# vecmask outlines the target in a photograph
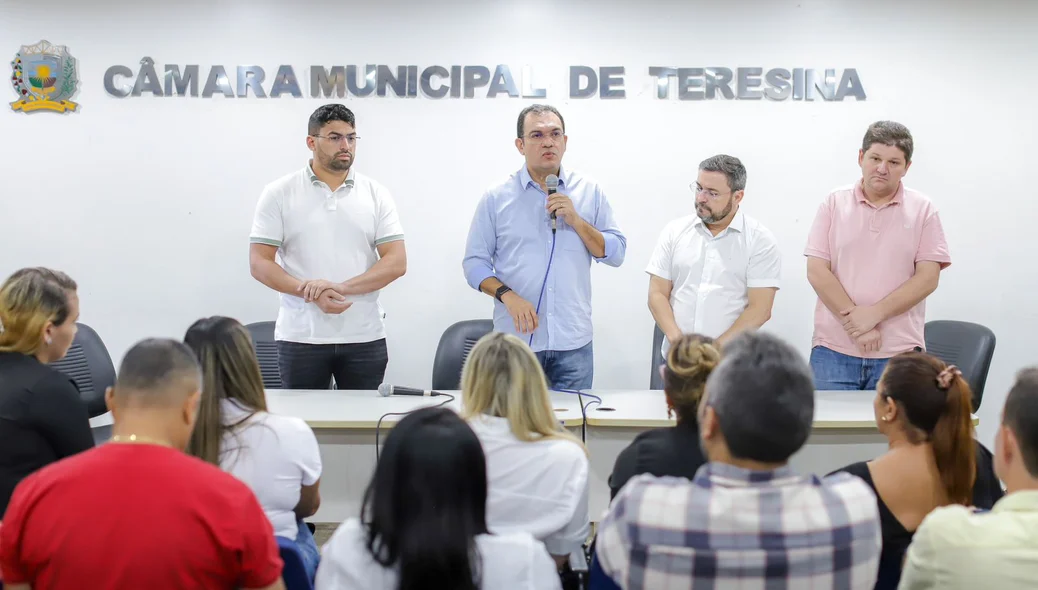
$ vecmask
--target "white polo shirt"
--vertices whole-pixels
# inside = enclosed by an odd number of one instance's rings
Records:
[[[715,237],[696,214],[672,221],[664,228],[645,272],[673,282],[670,300],[676,322],[682,333],[696,333],[715,338],[727,331],[746,308],[748,301],[747,288],[779,288],[781,275],[781,255],[774,235],[760,223],[740,210],[726,229]],[[665,337],[661,352],[665,359],[670,344]]]
[[[257,206],[249,241],[278,247],[278,261],[288,274],[300,280],[322,279],[340,282],[364,273],[378,261],[377,246],[404,238],[393,199],[388,190],[377,182],[351,169],[343,185],[334,190],[318,179],[309,164],[302,169],[266,185]],[[275,340],[314,344],[357,343],[374,341],[385,337],[384,315],[376,292],[347,298],[354,304],[342,314],[326,314],[314,303],[306,303],[301,296],[280,294],[280,307],[275,330]]]

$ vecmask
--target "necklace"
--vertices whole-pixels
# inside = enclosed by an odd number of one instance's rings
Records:
[[[151,444],[169,447],[173,446],[166,442],[155,438],[140,436],[135,434],[131,434],[127,436],[119,435],[113,435],[109,442],[129,444]]]

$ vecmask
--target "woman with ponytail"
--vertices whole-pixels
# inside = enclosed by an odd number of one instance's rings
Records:
[[[668,416],[676,415],[676,426],[643,431],[617,457],[609,483],[613,499],[631,477],[646,472],[656,476],[674,476],[692,479],[696,472],[706,461],[700,446],[696,413],[708,378],[721,359],[719,349],[712,338],[696,334],[687,334],[672,343],[662,370]]]
[[[899,583],[903,558],[916,530],[926,516],[937,507],[954,504],[989,509],[1004,494],[994,472],[991,453],[974,440],[971,407],[972,392],[957,368],[925,353],[912,352],[892,357],[879,381],[874,406],[878,429],[888,440],[889,452],[871,461],[856,463],[841,469],[863,479],[876,493],[881,520],[883,544],[876,590],[895,589]]]

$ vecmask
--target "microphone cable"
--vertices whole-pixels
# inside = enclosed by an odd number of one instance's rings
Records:
[[[596,395],[576,390],[564,389],[553,389],[552,391],[578,396],[578,403],[581,409],[582,422],[581,431],[581,440],[586,446],[587,419],[586,414],[591,404],[597,404],[601,405],[602,401],[601,397]],[[584,404],[583,401],[585,396],[593,399]]]
[[[419,408],[415,408],[406,412],[390,412],[382,415],[377,422],[375,432],[376,468],[380,460],[380,429],[382,421],[389,416],[405,416],[418,410],[433,407],[441,407],[455,400],[455,396],[451,394],[440,392],[440,394],[449,398],[437,404],[430,406],[423,406]]]
[[[553,262],[554,253],[556,245],[556,231],[553,227],[552,232],[552,240],[548,263],[540,291],[535,310],[535,315],[539,322],[539,313],[551,267]],[[528,346],[532,347],[532,341],[535,333],[535,329],[530,335],[528,342]]]

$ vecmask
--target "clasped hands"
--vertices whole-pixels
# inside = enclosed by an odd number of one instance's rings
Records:
[[[864,352],[879,352],[881,345],[881,337],[877,326],[883,320],[880,313],[874,306],[855,306],[841,312],[838,318],[841,322],[846,332]]]
[[[319,309],[325,313],[336,315],[343,313],[352,306],[352,302],[346,300],[346,296],[351,294],[344,284],[321,279],[304,281],[297,290],[307,303],[315,303]]]

